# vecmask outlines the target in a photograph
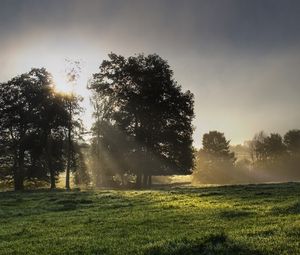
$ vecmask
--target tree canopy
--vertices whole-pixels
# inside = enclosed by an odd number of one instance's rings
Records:
[[[146,56],[141,54],[127,58],[114,54],[110,54],[109,59],[102,62],[99,72],[94,75],[90,87],[95,94],[94,103],[100,105],[106,109],[105,113],[102,112],[101,120],[106,122],[122,135],[128,145],[124,147],[118,157],[123,158],[124,166],[121,172],[128,172],[136,175],[139,184],[142,174],[145,179],[152,175],[185,174],[191,173],[193,162],[192,135],[193,131],[192,122],[194,115],[193,108],[194,104],[193,95],[190,91],[183,92],[180,85],[174,80],[172,71],[167,62],[155,54]],[[105,134],[105,129],[101,129],[101,137]],[[111,138],[109,147],[113,147]]]
[[[51,74],[44,68],[39,69],[35,68],[29,72],[15,77],[7,82],[0,84],[0,145],[1,179],[13,181],[15,190],[20,190],[24,189],[24,181],[39,181],[50,182],[51,188],[55,188],[56,181],[60,172],[64,171],[66,159],[66,148],[65,144],[67,128],[75,123],[71,123],[71,117],[69,109],[70,102],[74,105],[73,110],[78,109],[77,98],[61,94],[55,92]]]

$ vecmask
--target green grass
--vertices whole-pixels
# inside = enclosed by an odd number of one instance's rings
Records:
[[[144,254],[149,255],[172,254],[180,255],[199,254],[247,254],[264,255],[300,254],[300,183],[234,186],[212,187],[178,187],[147,191],[116,191],[110,190],[88,191],[57,192],[43,191],[27,192],[23,193],[5,192],[0,193],[0,254],[102,254]]]

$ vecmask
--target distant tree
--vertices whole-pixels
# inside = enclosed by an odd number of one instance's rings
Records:
[[[203,148],[198,151],[196,157],[196,166],[195,170],[193,174],[193,179],[202,183],[229,183],[233,182],[235,178],[234,167],[235,157],[234,153],[230,151],[230,141],[226,139],[223,133],[216,131],[211,131],[203,135],[202,144]]]
[[[286,148],[283,142],[281,135],[272,133],[265,139],[264,144],[266,157],[271,160],[275,160],[281,157],[285,154],[286,150]]]
[[[173,78],[173,73],[165,60],[154,54],[146,56],[142,54],[127,58],[114,54],[109,54],[110,59],[102,62],[99,73],[94,74],[90,87],[97,95],[100,104],[104,103],[106,110],[104,118],[129,141],[127,149],[123,153],[124,157],[130,165],[125,171],[129,172],[137,176],[137,186],[141,186],[143,178],[144,186],[151,182],[151,175],[184,174],[192,173],[193,161],[192,134],[193,130],[191,123],[194,116],[193,107],[193,95],[188,91],[183,93],[180,87]]]
[[[286,146],[289,153],[294,154],[299,154],[300,152],[300,130],[295,129],[287,132],[284,137],[284,142]]]
[[[252,159],[252,167],[257,174],[258,181],[285,181],[289,180],[290,176],[290,171],[288,166],[287,157],[287,148],[283,141],[281,135],[274,133],[267,135],[262,131],[256,134],[250,144]]]
[[[266,148],[265,144],[266,144],[267,135],[262,131],[258,132],[260,133],[255,134],[254,138],[250,142],[249,144],[251,157],[253,163],[258,162],[262,162],[266,157]]]
[[[86,158],[87,158],[85,154],[87,154],[89,149],[89,145],[85,144],[75,144],[75,156],[73,162],[74,166],[72,167],[75,169],[74,178],[74,183],[79,186],[87,186],[90,184],[91,180],[87,165]]]
[[[254,162],[263,162],[269,160],[273,160],[277,159],[285,154],[286,150],[286,147],[280,134],[271,133],[268,137],[264,132],[259,132],[261,133],[256,134],[250,144],[252,158]]]
[[[223,133],[216,131],[210,131],[210,132],[203,135],[202,143],[203,147],[203,151],[210,154],[210,155],[214,156],[220,160],[230,160],[234,163],[234,153],[230,152],[230,141],[225,139],[224,133]]]

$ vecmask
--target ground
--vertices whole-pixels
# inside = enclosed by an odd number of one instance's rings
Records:
[[[294,183],[276,184],[212,187],[170,187],[151,190],[137,191],[122,191],[108,190],[86,191],[73,191],[69,192],[61,191],[38,191],[21,193],[7,192],[0,193],[0,254],[61,254],[142,254],[149,255],[172,254],[180,255],[199,254],[245,254],[266,255],[300,254],[300,184]]]

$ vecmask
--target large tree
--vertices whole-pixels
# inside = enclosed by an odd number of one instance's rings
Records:
[[[13,157],[13,171],[15,190],[23,190],[25,174],[25,160],[28,153],[28,146],[30,146],[32,135],[36,129],[36,119],[41,108],[43,98],[41,95],[48,84],[47,71],[34,69],[29,72],[16,77],[5,83],[2,83],[0,88],[1,99],[0,116],[2,125],[1,126],[1,136],[7,137],[6,145]],[[36,75],[41,73],[45,75]]]
[[[122,169],[136,175],[137,179],[137,185],[140,186],[143,178],[144,184],[151,183],[151,175],[190,174],[193,164],[192,131],[193,133],[192,121],[194,116],[193,107],[193,94],[189,91],[183,92],[180,85],[174,80],[172,71],[168,63],[156,54],[146,56],[141,54],[127,58],[114,54],[110,54],[109,59],[102,62],[99,72],[94,75],[90,87],[97,96],[95,97],[99,105],[104,104],[106,110],[102,118],[123,135],[124,139],[128,141],[128,146],[122,150],[123,161],[127,162]]]
[[[5,163],[3,168],[7,174],[13,177],[15,190],[22,190],[24,187],[24,180],[36,180],[51,181],[51,187],[54,188],[56,177],[64,168],[63,150],[64,132],[68,122],[68,112],[64,104],[63,97],[55,93],[51,76],[44,68],[39,69],[33,69],[29,72],[16,77],[5,83],[2,83],[0,87],[0,120],[1,125],[0,129],[1,151],[1,159]]]

